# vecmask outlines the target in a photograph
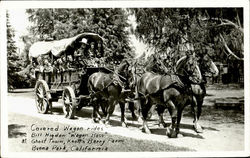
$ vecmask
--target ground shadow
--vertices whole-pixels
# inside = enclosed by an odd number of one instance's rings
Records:
[[[11,124],[9,125],[8,126],[8,137],[11,138],[25,137],[26,135],[26,133],[21,130],[26,127],[25,125]]]
[[[166,128],[154,128],[150,129],[152,133],[153,134],[157,135],[161,135],[166,136]],[[181,134],[185,137],[190,137],[200,139],[205,139],[202,135],[190,133],[185,132],[181,131],[180,130],[180,134]]]
[[[121,127],[122,125],[121,121],[119,120],[121,120],[119,116],[115,115],[111,116],[113,117],[113,119],[111,118],[110,122],[111,126],[117,127]],[[130,127],[136,127],[137,128],[141,127],[141,125],[128,122],[127,121],[127,126]],[[115,117],[115,121],[114,119]]]
[[[77,111],[76,114],[76,116],[84,118],[92,118],[92,112],[93,110],[89,108],[82,108],[82,109]]]
[[[180,128],[187,129],[194,129],[194,126],[190,124],[180,124]],[[219,131],[219,130],[215,128],[202,126],[203,129],[214,131]]]
[[[197,133],[193,134],[194,133],[190,133],[184,132],[181,130],[183,126],[187,126],[187,125],[181,124],[180,127],[180,134],[181,134],[185,137],[191,137],[200,139],[204,139],[205,138]],[[162,128],[158,127],[160,128],[152,128],[150,129],[152,133],[153,134],[166,136],[166,128]],[[193,128],[187,128],[192,130],[193,130]],[[167,124],[168,127],[170,124]],[[189,124],[188,126],[189,127]]]
[[[24,90],[22,91],[10,91],[7,93],[14,93],[12,94],[18,93],[16,94],[21,93],[29,93],[33,92],[28,90]]]
[[[191,137],[201,139],[205,139],[203,136],[197,133],[196,134],[184,132],[182,131],[180,131],[180,135],[181,134],[185,137]]]
[[[80,110],[77,110],[76,115],[76,116],[78,116],[73,119],[77,119],[80,117],[84,119],[92,119],[92,113],[93,109],[90,107],[84,107]],[[120,120],[121,119],[120,115],[112,115],[110,118],[110,126],[113,127],[122,127],[122,124]],[[130,120],[127,122],[127,126],[130,127],[141,128],[142,125],[133,122],[133,119],[130,113],[127,113],[126,115],[127,120]],[[151,128],[150,131],[151,129],[152,134],[161,135],[166,135],[166,128],[157,128],[158,126],[155,124],[154,126],[157,126],[156,128]],[[201,135],[197,134],[190,133],[184,132],[181,131],[180,133],[185,137],[191,137],[200,139],[204,139]],[[185,124],[181,123],[180,125],[180,129],[187,129],[194,130],[193,124]],[[59,115],[63,115],[63,111],[62,108],[58,107],[54,107],[56,108],[53,108],[53,112],[55,112]],[[218,129],[212,127],[208,127],[204,126],[202,127],[204,130],[219,131]],[[152,118],[147,121],[149,122],[158,122],[158,119]],[[105,118],[103,114],[102,116],[102,120],[106,119]],[[170,125],[170,121],[169,123],[166,123],[168,127]],[[102,115],[101,109],[100,112]]]
[[[15,89],[11,91],[8,91],[8,93],[31,93],[35,90],[32,88],[28,89]]]
[[[53,107],[52,110],[53,115],[55,113],[58,115],[63,115],[63,111],[62,107]]]
[[[207,94],[204,96],[215,96],[212,94]]]

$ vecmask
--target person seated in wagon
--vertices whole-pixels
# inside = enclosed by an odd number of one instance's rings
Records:
[[[53,68],[48,58],[45,58],[44,61],[44,71],[47,72],[53,72]]]
[[[98,67],[104,67],[105,65],[105,61],[104,52],[103,45],[101,41],[98,41],[97,44],[96,56],[98,59],[97,63],[98,61]]]
[[[94,67],[98,67],[98,58],[96,58],[97,56],[97,52],[95,46],[95,42],[91,42],[90,45],[89,49],[87,51],[88,57],[89,55],[88,65]]]
[[[87,40],[88,39],[84,38],[79,42],[81,44],[80,48],[75,51],[74,55],[76,59],[77,60],[75,60],[77,64],[75,65],[78,65],[80,67],[85,66],[87,65],[86,58],[86,53],[87,55],[86,50],[86,48],[88,44],[87,45]]]

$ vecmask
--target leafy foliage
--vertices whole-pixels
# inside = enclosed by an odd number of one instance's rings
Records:
[[[167,56],[168,59],[174,63],[184,54],[187,53],[195,53],[199,58],[207,54],[214,60],[233,67],[233,65],[240,65],[241,69],[243,69],[244,50],[243,49],[243,8],[134,8],[129,10],[135,15],[137,25],[134,31],[137,38],[150,46],[159,57],[160,60],[162,56]],[[170,71],[174,70],[174,64],[169,67]]]
[[[38,40],[49,40],[47,39],[56,40],[72,37],[80,33],[87,32],[92,32],[97,33],[106,39],[105,44],[105,56],[112,60],[116,60],[120,61],[125,58],[131,58],[133,55],[132,50],[129,45],[129,33],[128,29],[129,25],[127,22],[128,16],[126,10],[117,8],[113,9],[109,8],[96,8],[90,9],[87,8],[83,9],[28,9],[27,12],[29,15],[29,20],[35,24],[31,29],[33,34],[39,36]]]
[[[137,37],[144,42],[155,48],[157,53],[167,52],[168,47],[172,49],[173,56],[176,56],[182,49],[180,48],[189,44],[189,48],[185,50],[190,50],[190,47],[198,53],[208,53],[208,49],[213,57],[220,57],[222,52],[229,54],[224,48],[225,42],[234,54],[230,53],[241,59],[243,55],[242,45],[243,41],[243,9],[241,8],[171,8],[137,8],[132,10],[135,15],[137,24],[135,31]],[[220,34],[225,40],[224,44]],[[203,49],[207,50],[204,52],[201,50]]]
[[[17,52],[17,48],[15,44],[14,37],[15,36],[14,31],[11,25],[10,26],[9,18],[9,14],[10,13],[6,12],[6,16],[7,38],[7,59],[8,63],[7,67],[8,79],[8,91],[13,90],[13,89],[18,87],[21,85],[22,79],[17,73],[17,72],[21,70],[21,67],[20,60],[19,56]]]

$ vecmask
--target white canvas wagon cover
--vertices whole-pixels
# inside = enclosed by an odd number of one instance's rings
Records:
[[[63,39],[56,41],[42,41],[34,43],[30,48],[29,53],[29,57],[32,58],[36,58],[41,55],[45,55],[49,53],[50,51],[54,56],[58,57],[59,56],[70,47],[73,47],[74,49],[75,44],[80,42],[83,38],[86,38],[87,40],[98,41],[104,41],[102,37],[97,34],[93,33],[81,33],[83,34],[78,34],[78,35],[71,38]]]

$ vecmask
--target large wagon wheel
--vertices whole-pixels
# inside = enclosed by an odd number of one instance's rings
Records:
[[[48,113],[49,108],[52,107],[51,97],[51,93],[50,95],[48,84],[44,80],[40,80],[36,82],[35,91],[35,98],[36,106],[38,110],[38,112],[44,114]]]
[[[74,118],[76,110],[76,99],[74,91],[71,87],[65,87],[64,91],[63,92],[63,109],[65,116],[65,117],[70,119]]]

